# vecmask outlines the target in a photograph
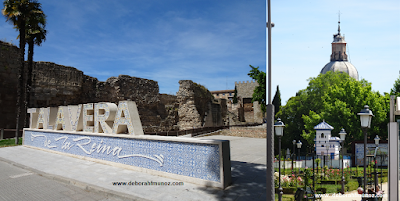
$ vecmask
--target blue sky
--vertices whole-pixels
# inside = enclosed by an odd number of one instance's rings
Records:
[[[381,93],[390,91],[395,81],[399,77],[400,67],[400,0],[384,0],[380,1],[362,0],[347,1],[343,0],[327,1],[312,0],[300,1],[291,0],[285,1],[272,1],[271,21],[276,24],[272,31],[272,57],[272,97],[275,93],[276,85],[279,85],[283,106],[290,97],[295,96],[296,92],[307,87],[309,78],[318,76],[322,68],[330,61],[332,35],[337,33],[338,25],[338,13],[341,12],[341,34],[345,36],[347,44],[347,52],[353,65],[357,68],[360,79],[363,78],[372,83],[372,89]]]
[[[35,47],[34,61],[48,61],[67,66],[71,66],[83,71],[87,75],[95,77],[102,81],[112,76],[123,74],[158,81],[161,93],[175,94],[179,89],[179,80],[191,80],[205,86],[210,90],[233,89],[235,81],[242,81],[251,80],[247,75],[250,69],[249,64],[265,69],[266,52],[265,29],[266,4],[265,0],[254,0],[250,1],[234,0],[123,0],[116,1],[107,0],[39,0],[48,20],[47,28],[48,32],[47,39],[41,47]],[[11,41],[18,46],[17,33],[4,18],[0,22],[0,40]]]
[[[192,80],[207,87],[210,91],[214,90],[233,89],[235,81],[251,80],[247,75],[250,64],[266,71],[266,0],[260,0],[123,0],[117,1],[107,0],[39,0],[48,18],[48,37],[41,47],[35,47],[34,61],[48,61],[77,68],[86,74],[104,81],[109,77],[124,74],[158,81],[161,93],[175,94],[179,88],[178,81],[184,79]],[[400,65],[400,1],[394,0],[373,1],[369,0],[342,0],[328,1],[312,0],[304,1],[290,0],[282,1],[272,0],[272,20],[275,24],[272,33],[272,97],[279,84],[283,106],[299,90],[306,88],[310,77],[316,77],[329,60],[333,35],[337,33],[338,12],[341,12],[341,33],[345,35],[350,61],[357,68],[360,77],[372,83],[373,90],[381,92],[389,92],[395,80],[399,77]],[[0,22],[0,39],[18,44],[17,33],[4,18]]]

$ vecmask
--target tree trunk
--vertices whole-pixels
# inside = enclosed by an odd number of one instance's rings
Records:
[[[20,124],[21,108],[25,103],[24,102],[24,92],[23,88],[24,82],[24,78],[25,70],[24,72],[25,64],[24,60],[25,46],[25,42],[26,44],[25,37],[25,20],[21,20],[20,34],[20,68],[18,74],[17,98],[16,107],[17,107],[16,116],[16,129],[15,138],[15,142],[17,145],[19,141],[18,137],[19,137]]]
[[[27,82],[26,86],[25,99],[25,105],[24,110],[26,111],[27,109],[30,105],[30,99],[32,88],[32,80],[33,62],[34,46],[34,42],[33,38],[30,38],[28,42],[28,69],[26,82]],[[28,127],[27,122],[27,118],[24,118],[24,126],[27,127]]]

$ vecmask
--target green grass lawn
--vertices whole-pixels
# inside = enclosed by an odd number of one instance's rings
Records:
[[[354,177],[362,177],[363,175],[362,170],[363,172],[363,168],[357,167],[353,167],[351,168],[346,168],[345,171],[348,175],[350,174],[351,176],[347,176],[346,179],[345,191],[353,191],[357,189],[358,187],[358,183],[356,178]],[[321,180],[316,178],[315,185],[316,183],[315,189],[317,189],[321,188],[326,189],[326,194],[338,193],[341,189],[341,184],[317,184]],[[383,169],[383,174],[382,183],[387,182],[387,169]],[[285,170],[281,169],[281,174],[290,175],[292,174],[292,170],[288,169]],[[284,193],[284,196],[290,196],[286,198],[289,200],[294,199],[293,195],[290,195],[293,197],[289,197],[291,196],[287,194],[285,195]],[[381,178],[379,175],[378,180],[379,185],[381,182]],[[373,167],[372,169],[367,169],[368,173],[371,171],[374,171]],[[297,170],[294,170],[298,175],[299,169],[295,169]],[[313,180],[309,181],[309,185],[312,185],[312,181]],[[300,171],[300,173],[304,171],[303,167]],[[303,179],[304,174],[300,174]],[[380,172],[380,168],[378,168],[377,171]],[[303,186],[297,186],[303,188],[305,187]],[[277,173],[278,169],[276,169]],[[338,180],[337,178],[334,180]]]
[[[289,195],[291,194],[287,195],[283,194],[282,197],[282,201],[294,201],[294,195]],[[278,200],[278,194],[275,194],[275,200]]]
[[[12,138],[8,139],[0,140],[0,147],[16,146],[15,143],[15,138]],[[22,138],[19,138],[19,144],[17,145],[22,145]]]

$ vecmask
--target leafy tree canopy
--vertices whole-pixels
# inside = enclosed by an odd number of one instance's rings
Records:
[[[393,95],[400,96],[400,75],[398,79],[396,79],[396,80],[392,89],[391,88],[391,93],[389,94]]]
[[[324,120],[335,128],[332,131],[332,136],[339,136],[340,129],[344,128],[347,133],[345,145],[349,147],[349,143],[355,140],[363,140],[363,135],[360,126],[360,120],[358,114],[364,107],[364,105],[368,105],[375,115],[372,120],[371,128],[368,132],[369,139],[373,139],[375,135],[379,135],[381,139],[387,139],[387,126],[388,120],[387,115],[389,112],[389,94],[382,95],[371,90],[371,84],[365,80],[357,81],[344,73],[327,72],[329,73],[319,75],[318,77],[309,79],[309,84],[307,88],[299,91],[296,96],[289,99],[286,105],[282,107],[277,116],[279,116],[286,125],[284,133],[285,137],[282,141],[285,147],[290,148],[292,139],[302,140],[303,146],[307,147],[309,152],[313,149],[315,134],[313,127]]]
[[[252,101],[258,101],[261,106],[261,110],[262,110],[264,114],[266,111],[266,73],[262,71],[259,70],[259,67],[253,67],[252,65],[248,65],[251,67],[250,73],[249,71],[248,76],[257,81],[259,85],[255,88]]]

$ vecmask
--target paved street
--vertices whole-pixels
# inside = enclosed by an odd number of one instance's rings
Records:
[[[13,200],[23,201],[40,200],[45,201],[47,200],[52,201],[56,200],[61,201],[68,201],[72,200],[79,201],[102,200],[100,201],[113,200],[131,200],[129,199],[124,199],[116,196],[112,196],[108,194],[85,190],[81,188],[44,177],[33,171],[27,170],[2,161],[0,161],[0,200],[10,201]]]

